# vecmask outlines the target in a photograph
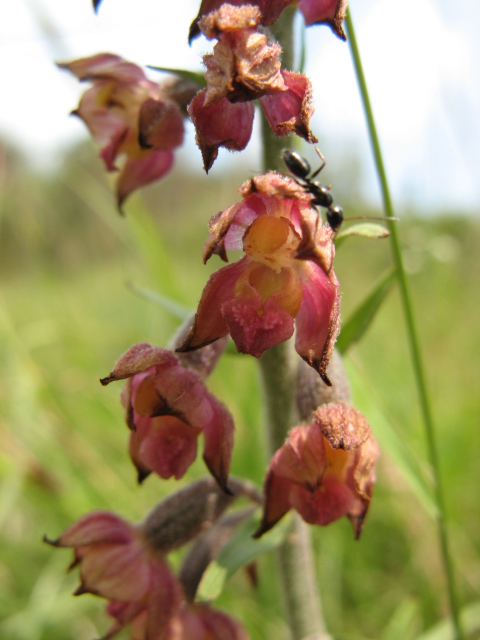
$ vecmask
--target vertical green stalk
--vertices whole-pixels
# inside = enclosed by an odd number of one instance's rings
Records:
[[[293,640],[300,640],[310,638],[317,640],[329,640],[323,619],[321,603],[315,576],[315,562],[310,537],[310,531],[306,524],[295,514],[293,527],[288,539],[277,554],[280,583],[280,587]],[[269,457],[283,444],[288,432],[295,424],[294,394],[295,386],[295,372],[294,363],[290,357],[290,343],[282,343],[268,350],[259,361],[262,377]],[[275,169],[280,170],[284,169],[281,154],[282,149],[291,145],[290,138],[278,138],[272,131],[264,117],[262,118],[263,162],[265,171]],[[288,69],[293,69],[293,23],[295,11],[287,7],[272,31],[283,47],[282,67]]]
[[[425,379],[411,299],[401,253],[400,242],[395,224],[391,222],[390,227],[391,246],[395,262],[406,323],[411,355],[423,418],[430,459],[434,475],[435,491],[438,510],[437,522],[441,551],[448,588],[451,612],[457,640],[463,640],[464,636],[460,623],[452,560],[449,550],[446,522],[444,493],[441,476],[439,458],[435,431]],[[350,48],[368,127],[369,135],[383,198],[385,216],[393,218],[394,212],[372,109],[357,43],[350,8],[346,18],[346,25]]]

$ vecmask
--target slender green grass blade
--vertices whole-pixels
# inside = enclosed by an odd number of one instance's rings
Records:
[[[174,300],[157,292],[146,289],[134,283],[128,282],[127,285],[129,289],[140,297],[150,301],[172,314],[176,318],[183,321],[193,313],[188,309]]]

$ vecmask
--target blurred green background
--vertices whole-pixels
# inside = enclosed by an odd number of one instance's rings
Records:
[[[116,211],[111,187],[90,143],[68,151],[56,172],[35,173],[17,151],[0,144],[0,638],[11,640],[92,640],[109,627],[102,602],[89,595],[72,598],[78,575],[65,575],[71,553],[44,546],[42,536],[56,537],[70,524],[91,509],[110,509],[134,521],[177,485],[150,476],[140,488],[126,452],[127,432],[119,400],[120,384],[103,389],[97,381],[132,343],[143,341],[165,346],[178,323],[166,310],[132,291],[131,284],[164,294],[193,310],[209,273],[220,266],[215,257],[204,267],[200,258],[209,217],[239,199],[236,190],[250,174],[207,177],[182,173],[181,163],[166,179],[129,199],[123,219]],[[448,615],[446,591],[431,500],[431,477],[398,292],[394,287],[362,342],[350,350],[346,365],[353,376],[356,405],[367,415],[382,446],[376,489],[361,541],[355,542],[347,519],[313,531],[318,574],[328,628],[335,639],[436,640],[452,637],[444,626],[428,631]],[[480,219],[446,211],[427,218],[412,210],[403,214],[398,225],[410,281],[438,437],[458,592],[472,638],[480,636],[480,490],[478,409],[480,344],[478,291]],[[230,407],[237,427],[232,472],[262,483],[266,461],[262,453],[264,438],[256,362],[250,357],[226,355],[208,382],[211,389]],[[241,571],[229,583],[216,605],[243,619],[253,640],[287,640],[271,557],[259,560],[259,585],[255,592]],[[342,289],[342,317],[346,320],[392,262],[389,240],[347,239],[338,250],[335,269]],[[325,175],[349,216],[371,214],[348,187],[357,184],[355,162],[338,174]],[[186,480],[206,474],[199,455]]]

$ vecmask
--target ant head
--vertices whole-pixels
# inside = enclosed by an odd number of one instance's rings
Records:
[[[344,214],[343,209],[339,206],[335,206],[327,208],[326,217],[327,221],[332,230],[332,231],[336,232],[341,225],[344,219]]]
[[[296,152],[288,149],[284,149],[282,153],[282,157],[285,164],[291,173],[296,177],[302,179],[306,179],[309,174],[311,170],[310,166],[307,160],[302,156]]]

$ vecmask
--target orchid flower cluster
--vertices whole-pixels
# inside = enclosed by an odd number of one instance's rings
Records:
[[[228,615],[195,600],[201,576],[242,521],[262,506],[262,516],[254,537],[261,537],[291,510],[311,525],[326,525],[344,516],[351,520],[356,538],[360,536],[372,493],[378,448],[365,418],[353,407],[338,378],[338,357],[333,348],[339,331],[339,285],[334,272],[335,231],[322,221],[313,196],[296,177],[273,171],[248,179],[239,190],[241,200],[211,218],[203,253],[204,263],[215,254],[227,264],[214,273],[205,285],[195,316],[181,328],[168,349],[140,342],[127,349],[101,384],[125,380],[121,398],[129,433],[128,450],[140,484],[150,475],[181,480],[197,456],[199,435],[203,443],[203,458],[211,478],[195,482],[156,505],[143,521],[135,525],[112,513],[100,511],[87,514],[50,544],[74,549],[73,567],[80,566],[81,585],[75,594],[92,593],[108,600],[107,613],[114,621],[103,638],[110,638],[129,625],[134,640],[243,640],[249,637],[243,626]],[[203,1],[187,35],[190,41],[201,35],[215,42],[213,52],[204,56],[205,74],[203,85],[185,74],[155,84],[138,66],[108,52],[59,65],[90,85],[73,113],[81,118],[102,148],[100,154],[108,171],[118,171],[117,200],[119,208],[133,191],[164,176],[173,167],[175,150],[183,143],[185,118],[192,119],[206,172],[213,166],[220,148],[241,152],[250,140],[256,100],[275,137],[297,136],[311,144],[317,141],[309,126],[313,108],[311,83],[304,75],[281,68],[282,49],[269,30],[293,0]],[[206,382],[231,337],[238,351],[259,358],[267,351],[289,340],[294,334],[298,365],[296,412],[298,420],[272,458],[265,475],[263,494],[248,481],[230,477],[230,468],[234,443],[234,421],[227,407],[208,390]],[[346,1],[298,0],[306,25],[328,24],[340,38],[345,39],[342,23],[346,10]],[[168,552],[190,544],[178,577],[168,565]],[[254,506],[225,513],[239,497],[246,497]],[[229,264],[227,253],[236,249],[245,255]]]

